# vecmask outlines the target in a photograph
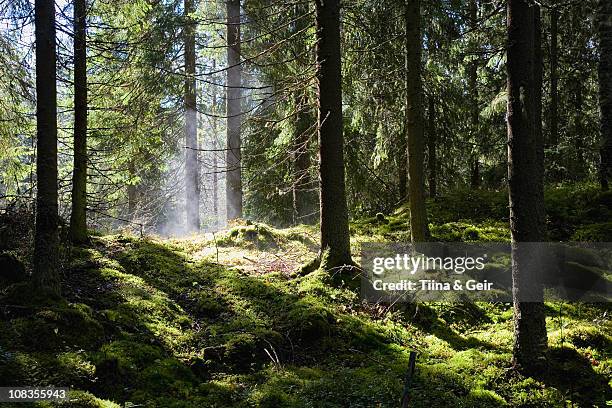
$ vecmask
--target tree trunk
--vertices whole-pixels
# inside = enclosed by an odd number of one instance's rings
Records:
[[[435,100],[431,95],[429,99],[428,116],[429,121],[428,128],[428,172],[429,194],[430,198],[435,198],[437,194],[437,154],[436,150],[437,138],[435,123]]]
[[[480,186],[480,174],[479,151],[478,140],[479,142],[479,114],[480,112],[478,98],[478,62],[476,58],[469,63],[468,72],[468,80],[471,103],[471,139],[475,144],[473,148],[471,163],[470,180],[471,189],[478,189]],[[469,11],[470,27],[473,31],[477,29],[478,7],[477,0],[470,0]]]
[[[612,178],[612,3],[608,0],[599,0],[598,13],[599,49],[600,58],[598,68],[599,76],[599,98],[601,119],[600,121],[601,141],[600,160],[601,158],[600,177],[601,185],[603,190],[608,190],[610,181]]]
[[[405,61],[406,73],[406,127],[407,141],[408,175],[411,233],[413,242],[424,242],[428,235],[428,230],[424,189],[424,120],[422,96],[423,92],[421,73],[421,54],[422,50],[420,0],[407,0],[405,21],[406,31],[406,57]]]
[[[310,183],[309,171],[310,165],[310,159],[308,153],[308,147],[310,122],[306,112],[307,108],[306,102],[296,93],[294,96],[294,103],[296,111],[296,117],[293,132],[293,169],[294,177],[292,189],[293,197],[293,222],[295,225],[308,222],[307,218],[310,211],[308,204],[308,187]]]
[[[403,130],[399,137],[397,160],[399,198],[401,202],[405,201],[408,197],[408,190],[407,157],[407,148],[406,141],[407,137],[406,133],[407,131],[405,125]]]
[[[37,169],[36,226],[34,248],[34,255],[33,282],[36,287],[59,293],[59,246],[58,223],[58,180],[57,157],[57,107],[56,62],[55,7],[54,0],[35,0],[36,83],[37,103]]]
[[[240,54],[241,50],[240,27],[240,0],[227,0],[227,57],[228,61],[227,78],[227,150],[226,165],[227,169],[226,180],[226,198],[227,220],[242,218],[242,192],[241,169],[241,75]]]
[[[514,336],[513,358],[516,365],[527,371],[535,371],[542,367],[547,343],[542,286],[533,284],[533,278],[530,274],[537,270],[538,257],[521,243],[541,242],[543,238],[543,226],[539,209],[541,205],[539,193],[542,180],[538,164],[538,143],[535,130],[535,98],[534,61],[535,57],[534,44],[534,12],[528,0],[509,0],[507,12],[508,30],[508,54],[507,59],[508,93],[507,119],[508,127],[508,169],[510,216],[510,224],[512,240],[512,268],[514,311]],[[522,301],[526,299],[534,300],[530,302]]]
[[[87,238],[86,211],[87,201],[87,125],[87,79],[86,56],[86,0],[74,0],[74,107],[75,111],[74,128],[74,163],[72,187],[72,209],[70,221],[70,238],[73,243],[78,244],[85,242]]]
[[[293,200],[293,224],[310,223],[312,219],[313,208],[312,207],[311,195],[308,191],[311,185],[311,180],[309,171],[311,163],[310,157],[308,149],[311,135],[310,130],[313,120],[310,115],[307,92],[296,90],[293,95],[295,114],[295,120],[293,128],[293,139],[292,143],[293,161],[293,174],[294,176],[292,188]],[[293,31],[296,35],[306,29],[311,22],[310,19],[303,17],[309,13],[309,8],[307,3],[297,4],[294,7],[294,16],[296,23]],[[297,57],[295,63],[298,64],[302,61],[297,58],[301,51],[303,44],[296,41],[296,45],[292,52]]]
[[[552,147],[558,145],[558,105],[559,101],[558,92],[558,30],[559,12],[557,7],[553,3],[553,7],[550,12],[550,95],[550,109],[549,128],[550,132],[549,136],[548,145]]]
[[[340,32],[340,7],[339,0],[315,0],[316,10],[316,68],[318,107],[318,134],[320,154],[319,163],[320,198],[320,226],[322,255],[326,253],[327,258],[322,260],[322,267],[328,269],[351,263],[350,242],[345,185],[344,152],[342,106]]]
[[[195,11],[194,0],[184,0],[184,19],[185,65],[184,103],[185,117],[185,178],[186,200],[185,204],[186,214],[186,224],[187,232],[199,232],[200,228],[200,217],[199,213],[200,193],[198,154],[197,125],[196,88],[196,63],[195,40],[196,23],[193,19],[192,15]]]
[[[534,135],[536,142],[536,153],[538,176],[538,193],[537,208],[542,230],[542,239],[545,239],[545,220],[544,197],[544,175],[545,171],[544,162],[544,141],[542,119],[543,73],[542,31],[540,6],[535,2],[532,7],[534,33],[534,65],[533,69],[534,75]]]
[[[213,152],[212,157],[212,198],[213,204],[214,226],[215,232],[219,227],[220,223],[219,220],[218,197],[218,161],[217,157],[218,153],[218,137],[217,132],[218,128],[217,123],[217,98],[216,89],[212,89],[212,111],[213,115],[212,120],[212,132],[213,136],[212,141],[212,148]],[[212,64],[212,70],[216,71],[216,60],[213,59]]]
[[[137,196],[136,185],[133,184],[133,180],[134,180],[136,176],[134,160],[132,158],[128,163],[128,170],[130,183],[127,187],[128,205],[128,218],[133,219],[136,210],[137,204]]]

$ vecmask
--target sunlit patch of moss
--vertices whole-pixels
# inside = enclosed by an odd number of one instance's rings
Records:
[[[90,393],[85,391],[73,390],[69,391],[67,400],[59,402],[52,402],[46,401],[37,403],[36,406],[43,408],[49,408],[53,407],[62,408],[118,408],[122,407],[114,402],[98,398]]]

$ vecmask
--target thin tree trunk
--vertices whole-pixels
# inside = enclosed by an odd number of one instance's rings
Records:
[[[535,98],[534,61],[535,57],[534,14],[531,4],[528,0],[509,0],[507,12],[508,30],[508,49],[507,64],[508,86],[508,169],[510,216],[510,223],[512,242],[512,266],[514,313],[514,336],[513,358],[516,365],[527,371],[533,371],[541,369],[547,344],[543,298],[543,291],[541,285],[535,284],[531,274],[538,270],[538,256],[525,243],[541,242],[543,238],[543,226],[539,209],[541,205],[539,193],[543,182],[538,163],[538,142],[535,129]]]
[[[407,131],[404,125],[404,129],[399,136],[398,149],[397,160],[398,182],[399,198],[401,202],[405,201],[408,197],[408,192],[407,155],[407,148],[406,141],[407,137],[406,133]]]
[[[292,145],[293,157],[293,172],[294,178],[292,187],[293,215],[293,224],[310,223],[312,216],[310,215],[313,211],[308,190],[310,187],[311,182],[309,170],[311,163],[309,154],[310,130],[312,124],[312,120],[309,110],[308,97],[306,92],[295,91],[293,95],[295,114],[296,115],[293,130],[293,141]],[[294,5],[294,16],[296,23],[293,31],[296,35],[308,27],[310,20],[303,17],[308,14],[309,8],[307,3],[298,4]],[[301,62],[297,57],[300,53],[300,48],[304,44],[296,43],[297,44],[292,51],[296,57],[296,63]]]
[[[437,150],[436,152],[437,137],[435,123],[435,100],[431,95],[429,98],[428,117],[429,121],[428,128],[428,171],[429,193],[430,198],[435,198],[437,194]]]
[[[603,190],[608,190],[610,181],[612,178],[612,3],[608,0],[599,0],[598,13],[599,51],[600,57],[598,69],[599,75],[599,93],[600,113],[601,117],[600,124],[601,138],[600,161],[600,181]]]
[[[59,276],[58,196],[57,141],[57,107],[56,62],[55,7],[54,0],[35,0],[36,82],[37,104],[37,169],[36,226],[34,248],[34,255],[33,282],[36,287],[46,289],[56,293],[60,291]]]
[[[194,0],[184,0],[185,21],[184,25],[185,61],[184,107],[185,111],[185,165],[186,211],[186,227],[188,232],[198,232],[200,229],[200,217],[199,213],[200,195],[198,152],[197,127],[196,88],[196,62],[195,39],[196,24],[192,16],[195,11]]]
[[[217,150],[219,145],[217,132],[218,128],[216,114],[217,116],[217,98],[216,89],[212,89],[212,109],[213,113],[212,122],[212,132],[213,136],[212,141],[212,148],[213,152],[212,157],[212,195],[213,205],[214,225],[214,229],[217,230],[219,226],[218,193],[218,161],[217,156],[218,152]],[[216,60],[213,59],[212,64],[212,70],[216,71]]]
[[[133,181],[136,176],[134,160],[133,159],[128,162],[128,170],[130,182],[127,187],[128,203],[128,217],[133,220],[137,205],[137,194],[136,187],[133,183]]]
[[[476,144],[473,148],[471,163],[470,180],[471,189],[478,189],[480,186],[480,174],[479,151],[478,141],[479,139],[479,120],[478,85],[478,62],[475,58],[469,65],[468,70],[468,79],[471,102],[471,140]],[[478,4],[476,0],[471,0],[469,8],[470,27],[473,31],[477,29]]]
[[[549,136],[548,145],[552,147],[556,146],[558,142],[558,121],[559,123],[558,108],[559,99],[558,92],[558,30],[559,12],[557,7],[553,3],[553,7],[550,12],[550,97],[550,109],[549,128],[550,132]]]
[[[308,202],[308,194],[307,189],[310,183],[309,171],[310,165],[310,159],[308,153],[309,132],[310,122],[306,111],[308,106],[297,93],[294,96],[294,103],[296,111],[296,118],[293,131],[293,167],[294,179],[292,188],[293,198],[293,224],[308,223],[306,219],[309,213]]]
[[[424,137],[423,90],[421,74],[421,55],[422,49],[420,0],[407,0],[405,21],[406,31],[406,57],[405,61],[406,71],[406,122],[409,196],[411,231],[412,242],[424,242],[428,235],[428,230],[424,189]]]
[[[327,258],[321,260],[322,267],[327,269],[351,263],[350,242],[345,184],[343,125],[342,110],[340,30],[340,7],[339,0],[315,0],[316,10],[316,31],[317,35],[316,50],[318,113],[318,134],[320,154],[319,163],[320,195],[320,225],[322,254],[326,253]]]
[[[227,220],[241,218],[243,214],[242,207],[241,155],[241,75],[240,54],[241,50],[240,27],[240,0],[227,0],[227,57],[228,61],[227,80],[227,153],[226,164],[227,168],[226,181],[226,198]]]
[[[73,243],[78,244],[85,242],[87,238],[86,211],[87,201],[87,111],[88,107],[87,96],[86,40],[86,0],[74,0],[74,7],[74,107],[75,111],[74,130],[74,163],[72,187],[72,209],[70,221],[70,238]]]
[[[536,142],[536,153],[538,176],[538,201],[537,199],[539,220],[542,230],[542,239],[544,239],[546,233],[545,228],[544,189],[544,178],[545,172],[544,159],[544,140],[542,119],[543,77],[543,69],[542,36],[541,13],[540,6],[535,2],[532,7],[534,30],[534,39],[533,43],[534,47],[534,64],[533,68],[534,76],[534,135]]]

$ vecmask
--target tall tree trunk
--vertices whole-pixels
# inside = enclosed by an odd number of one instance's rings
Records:
[[[227,79],[227,152],[226,165],[227,169],[226,180],[226,198],[227,220],[241,218],[243,213],[242,208],[241,154],[241,75],[240,54],[241,50],[240,27],[240,0],[227,0],[227,58],[228,62]]]
[[[429,194],[430,198],[435,198],[437,194],[437,150],[436,152],[437,137],[435,123],[435,100],[433,96],[429,97],[428,117],[429,121],[428,128],[428,172]]]
[[[192,16],[195,11],[194,0],[184,0],[184,7],[185,18],[184,29],[184,41],[185,49],[184,53],[185,63],[184,105],[185,115],[185,176],[186,200],[185,204],[186,214],[186,227],[188,232],[198,232],[200,229],[200,217],[199,213],[200,195],[198,152],[197,127],[196,86],[196,60],[195,41],[196,23]]]
[[[558,122],[559,124],[558,107],[559,100],[558,91],[558,31],[559,11],[554,1],[550,14],[550,105],[549,132],[548,145],[552,147],[557,145],[558,141]]]
[[[307,218],[310,211],[308,204],[308,187],[310,183],[309,171],[310,165],[310,159],[308,153],[309,132],[310,124],[309,118],[307,114],[307,104],[304,100],[305,94],[301,99],[299,94],[294,94],[294,103],[296,111],[296,118],[293,131],[293,169],[294,177],[292,189],[293,197],[293,222],[295,225],[308,222]]]
[[[86,56],[86,19],[87,9],[86,0],[74,0],[74,107],[75,111],[74,128],[74,163],[72,187],[72,209],[70,221],[70,238],[73,243],[78,244],[85,242],[87,238],[86,211],[87,201],[87,125],[87,79]]]
[[[405,21],[406,35],[405,39],[406,53],[405,63],[406,73],[406,126],[408,166],[408,175],[411,234],[413,242],[424,242],[428,235],[428,230],[424,189],[424,135],[423,92],[421,73],[421,57],[422,49],[420,0],[407,0]]]
[[[212,157],[212,197],[213,205],[214,225],[214,229],[217,230],[220,224],[219,221],[218,196],[218,161],[217,157],[218,153],[218,137],[217,132],[218,128],[217,123],[217,96],[216,89],[212,89],[212,111],[213,115],[212,120],[212,132],[213,136],[212,141],[212,148],[213,152]],[[216,60],[213,59],[212,64],[212,70],[216,71]]]
[[[542,239],[545,239],[545,220],[544,197],[544,175],[545,171],[544,160],[544,140],[542,119],[543,77],[543,71],[542,34],[541,13],[540,6],[536,3],[532,4],[534,38],[533,42],[534,50],[534,64],[533,68],[534,76],[534,135],[536,142],[536,154],[538,174],[538,202],[538,213],[542,230]]]
[[[55,7],[54,0],[35,0],[36,83],[37,103],[37,167],[36,228],[35,232],[33,282],[36,287],[47,289],[59,294],[59,246],[58,223],[58,180],[57,157],[57,107],[56,62]]]
[[[345,184],[343,125],[342,110],[340,30],[340,7],[339,0],[315,0],[316,10],[316,51],[318,111],[318,134],[320,154],[319,163],[320,195],[320,225],[322,254],[327,251],[327,258],[322,260],[322,266],[327,269],[351,263],[350,242]]]
[[[541,205],[539,191],[543,182],[538,164],[538,143],[535,131],[535,98],[534,61],[535,57],[534,44],[534,13],[529,0],[509,0],[507,12],[508,30],[508,54],[507,59],[508,93],[507,119],[508,127],[508,169],[510,216],[510,224],[512,240],[512,268],[514,311],[514,336],[513,358],[516,365],[527,371],[534,371],[541,368],[547,344],[542,286],[533,284],[533,276],[528,275],[537,270],[538,258],[524,243],[542,242],[543,236],[543,226],[539,209]],[[533,300],[529,302],[522,301],[526,299]]]
[[[133,220],[137,205],[137,194],[136,185],[133,184],[133,180],[136,178],[135,164],[133,159],[131,159],[128,164],[128,170],[130,182],[127,187],[128,203],[128,217]]]
[[[477,53],[475,53],[474,60],[471,61],[468,68],[468,79],[471,103],[471,109],[470,114],[471,120],[471,139],[475,144],[473,148],[472,156],[471,160],[470,183],[472,189],[478,189],[480,186],[480,178],[479,147],[478,143],[479,139],[479,114],[480,112],[478,98],[478,66]],[[476,31],[478,22],[478,5],[477,0],[470,0],[469,9],[470,29]]]
[[[398,147],[397,162],[399,199],[401,203],[408,198],[408,191],[407,156],[406,133],[407,131],[405,125],[403,130],[399,137]]]
[[[309,223],[312,219],[312,208],[309,190],[311,182],[309,170],[311,164],[308,147],[310,140],[310,130],[312,123],[309,107],[307,93],[296,89],[293,94],[295,114],[295,119],[293,129],[293,139],[292,143],[293,159],[293,172],[294,178],[292,187],[293,215],[293,223],[296,225],[302,223]],[[293,31],[295,35],[301,32],[307,28],[311,21],[305,17],[309,11],[308,3],[298,4],[294,5],[294,17],[296,21]],[[302,51],[303,44],[297,41],[295,46],[292,51],[296,59],[296,65],[302,61],[297,57]]]
[[[600,156],[600,177],[601,185],[603,190],[608,190],[610,181],[612,178],[612,3],[608,0],[599,0],[598,13],[599,51],[600,57],[598,69],[599,75],[599,91],[601,143]]]

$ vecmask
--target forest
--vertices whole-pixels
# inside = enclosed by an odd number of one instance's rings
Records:
[[[374,407],[607,407],[612,399],[612,0],[0,0],[0,406],[89,408],[150,407]],[[384,296],[372,279],[388,270],[401,271],[400,263],[437,253],[463,255],[418,270],[428,279],[413,296],[409,285],[387,285]],[[457,290],[431,278],[465,273],[469,279],[466,289],[443,297],[437,293]]]

